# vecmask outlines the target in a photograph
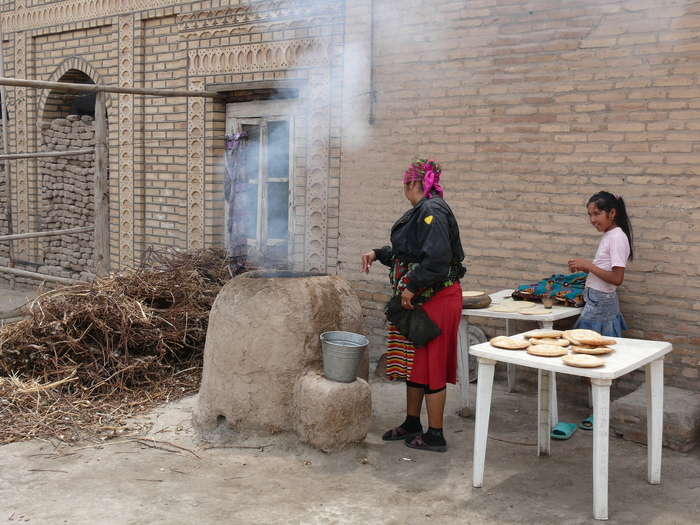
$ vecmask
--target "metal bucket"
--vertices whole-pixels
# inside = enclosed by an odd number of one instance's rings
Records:
[[[338,331],[330,331],[321,334],[324,375],[326,379],[338,382],[349,383],[356,380],[361,360],[369,342],[364,336],[350,332]]]

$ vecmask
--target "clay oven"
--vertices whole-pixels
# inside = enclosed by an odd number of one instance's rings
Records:
[[[350,383],[337,383],[324,379],[320,333],[337,330],[365,334],[361,305],[349,283],[340,277],[317,273],[261,270],[239,275],[226,284],[213,303],[205,346],[203,376],[194,418],[195,425],[201,429],[211,429],[217,425],[222,416],[234,430],[272,433],[293,431],[317,448],[329,451],[364,438],[368,430],[371,413],[371,393],[367,382],[369,367],[367,351],[363,358],[357,380]]]

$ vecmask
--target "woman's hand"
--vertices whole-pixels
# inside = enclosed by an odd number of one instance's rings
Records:
[[[568,262],[569,269],[571,273],[582,271],[589,274],[590,268],[590,261],[580,258],[570,258]]]
[[[415,294],[407,289],[404,289],[401,295],[402,305],[405,309],[410,309],[408,310],[414,309],[414,306],[411,301],[412,299]]]
[[[377,259],[376,254],[373,250],[362,255],[362,260],[360,273],[369,273],[370,268],[372,263]]]

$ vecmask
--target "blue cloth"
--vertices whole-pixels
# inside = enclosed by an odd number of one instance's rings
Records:
[[[628,330],[625,320],[619,310],[619,300],[616,292],[607,293],[586,287],[584,293],[585,305],[579,318],[571,328],[590,329],[595,331],[603,336],[612,337],[622,337],[622,331]]]

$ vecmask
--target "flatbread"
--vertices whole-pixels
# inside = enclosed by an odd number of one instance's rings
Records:
[[[511,302],[507,304],[500,304],[494,305],[488,308],[489,311],[505,313],[518,313],[521,308],[511,306]]]
[[[488,310],[492,311],[506,313],[522,313],[528,309],[530,309],[537,304],[532,302],[526,301],[508,301],[503,303],[502,303],[491,306]]]
[[[562,357],[562,361],[566,364],[570,366],[585,368],[592,368],[602,366],[605,364],[605,360],[601,358],[592,355],[580,354],[572,354],[563,356]]]
[[[496,336],[490,340],[490,344],[495,347],[507,349],[512,350],[519,350],[527,348],[529,346],[529,342],[523,339],[516,338],[512,338],[507,336]]]
[[[560,346],[550,345],[540,344],[542,345],[532,345],[527,348],[527,353],[534,355],[546,357],[555,357],[567,355],[568,351],[564,348]]]
[[[615,340],[607,339],[601,339],[603,338],[598,339],[592,338],[588,339],[584,338],[577,338],[577,342],[582,345],[592,345],[596,346],[613,345],[617,343]]]
[[[550,314],[552,313],[552,309],[547,309],[543,308],[539,307],[541,308],[527,308],[518,310],[518,313],[520,313],[524,315],[543,315]]]
[[[528,301],[513,301],[518,307],[520,309],[524,309],[531,308],[537,306],[537,303],[532,302]]]
[[[613,351],[613,349],[607,346],[578,345],[574,345],[571,349],[576,353],[583,354],[597,355],[601,354],[605,354],[609,353]]]
[[[532,330],[521,335],[526,338],[559,338],[563,336],[563,332],[558,330],[550,330],[540,329],[538,330]]]
[[[574,329],[570,331],[570,335],[577,341],[586,340],[599,340],[603,339],[602,335],[595,331],[588,329]]]
[[[482,296],[486,293],[482,291],[463,291],[462,294],[463,297],[477,297]]]
[[[579,344],[577,340],[573,337],[572,332],[572,330],[565,330],[562,335],[562,337],[570,341],[572,343],[571,344],[575,345]]]
[[[529,341],[531,345],[540,345],[545,344],[564,347],[569,346],[569,341],[565,339],[555,338],[530,338]]]

